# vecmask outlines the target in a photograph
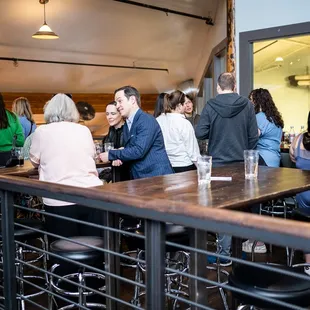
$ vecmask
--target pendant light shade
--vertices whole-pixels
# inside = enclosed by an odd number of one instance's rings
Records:
[[[49,0],[39,0],[40,3],[44,5],[44,23],[36,33],[32,35],[32,38],[39,39],[46,39],[50,40],[51,39],[58,39],[59,37],[58,35],[53,32],[51,28],[47,25],[46,20],[45,4],[48,3]]]

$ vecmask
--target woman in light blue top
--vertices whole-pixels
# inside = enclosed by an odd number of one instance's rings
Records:
[[[254,105],[259,133],[259,140],[257,145],[257,149],[262,159],[263,159],[267,166],[272,167],[279,167],[281,158],[280,151],[280,147],[282,135],[282,130],[284,126],[283,119],[274,102],[271,95],[267,89],[260,88],[254,90],[250,93],[249,98],[253,103]]]
[[[36,125],[33,119],[33,115],[32,113],[30,104],[27,98],[23,97],[18,97],[20,98],[15,99],[13,103],[12,110],[14,113],[18,115],[21,124],[23,128],[24,136],[25,139],[32,133],[36,130]]]

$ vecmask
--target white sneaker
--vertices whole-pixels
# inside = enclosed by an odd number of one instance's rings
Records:
[[[304,272],[308,275],[310,276],[310,267],[309,266],[305,266],[304,268]]]
[[[242,243],[242,251],[248,253],[252,253],[252,250],[253,242],[252,242],[249,240],[248,240]],[[266,246],[263,242],[263,244],[256,245],[254,249],[254,253],[258,253],[262,254],[267,252]]]

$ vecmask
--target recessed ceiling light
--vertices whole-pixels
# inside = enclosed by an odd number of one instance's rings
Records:
[[[300,62],[300,59],[297,59],[298,62]]]
[[[290,62],[290,65],[293,65],[293,62]]]
[[[282,62],[283,60],[283,58],[279,56],[280,57],[276,57],[275,61],[278,62]]]

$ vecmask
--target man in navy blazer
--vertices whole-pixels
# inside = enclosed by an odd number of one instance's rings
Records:
[[[140,93],[133,87],[129,86],[125,86],[118,89],[114,92],[117,109],[126,120],[123,130],[124,148],[117,150],[113,150],[100,154],[100,157],[103,162],[112,161],[114,165],[119,165],[127,161],[130,165],[130,171],[132,179],[136,179],[149,177],[174,173],[166,152],[162,133],[159,124],[153,116],[143,112],[140,108]]]

